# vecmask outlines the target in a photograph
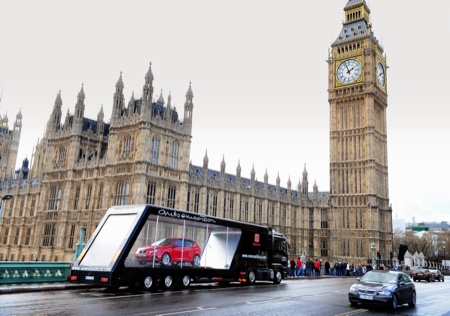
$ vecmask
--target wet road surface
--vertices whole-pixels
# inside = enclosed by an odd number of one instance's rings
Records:
[[[395,311],[380,307],[373,308],[365,306],[351,307],[348,301],[348,289],[355,279],[350,277],[343,278],[288,279],[277,285],[269,283],[258,283],[252,286],[233,284],[225,287],[214,284],[197,285],[193,284],[189,289],[153,292],[139,291],[132,292],[126,288],[122,288],[117,292],[110,292],[104,289],[85,289],[9,294],[0,295],[0,315],[147,315],[152,316],[187,315],[256,315],[318,315],[322,316],[329,315],[337,316],[350,315],[407,315],[434,316],[441,315],[450,316],[450,282],[416,282],[417,306],[413,309],[404,304]]]

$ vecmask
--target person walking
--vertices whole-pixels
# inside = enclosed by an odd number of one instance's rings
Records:
[[[293,257],[290,262],[290,271],[289,276],[291,277],[295,277],[296,271],[296,263]]]
[[[318,259],[315,259],[314,264],[314,268],[315,276],[320,276],[320,273],[321,265]]]
[[[302,261],[299,256],[297,259],[296,265],[297,263],[297,277],[302,276],[303,272],[303,267],[302,269],[303,265]]]
[[[325,275],[330,275],[330,262],[329,264],[328,259],[325,263]]]

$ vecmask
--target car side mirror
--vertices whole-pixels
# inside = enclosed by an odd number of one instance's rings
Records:
[[[404,281],[400,281],[399,284],[399,286],[405,286],[405,282]]]

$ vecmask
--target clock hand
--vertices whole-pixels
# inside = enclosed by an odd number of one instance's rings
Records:
[[[349,71],[348,63],[346,62],[345,61],[345,65],[347,69],[347,73],[349,73],[350,69]]]

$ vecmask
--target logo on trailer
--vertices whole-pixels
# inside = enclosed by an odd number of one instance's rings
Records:
[[[255,232],[253,246],[259,247],[261,246],[260,239],[260,234],[256,233]]]

